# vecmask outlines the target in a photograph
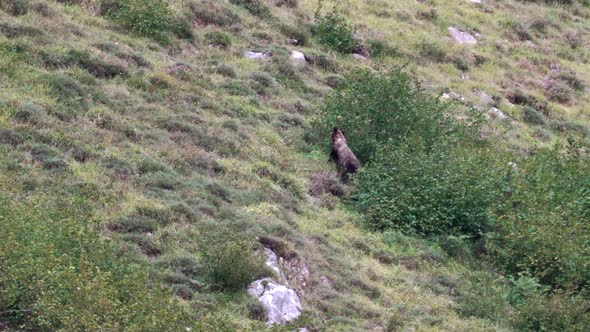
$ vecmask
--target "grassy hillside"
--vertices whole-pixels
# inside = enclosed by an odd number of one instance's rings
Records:
[[[309,276],[291,278],[291,285],[302,297],[303,315],[287,327],[275,326],[272,331],[290,331],[304,327],[312,331],[499,331],[530,328],[533,317],[567,316],[566,328],[583,331],[588,314],[583,300],[560,293],[524,312],[509,298],[528,286],[516,283],[489,260],[473,251],[462,236],[424,237],[393,230],[374,232],[363,227],[365,216],[346,202],[352,187],[340,183],[320,138],[327,143],[329,134],[314,131],[317,115],[334,88],[345,83],[351,69],[370,68],[381,71],[401,65],[432,95],[455,91],[465,97],[450,108],[453,117],[464,118],[474,104],[485,111],[494,105],[509,116],[509,121],[487,121],[482,135],[519,156],[574,136],[582,144],[589,144],[590,10],[578,2],[565,6],[509,0],[474,4],[468,1],[345,1],[336,8],[373,55],[364,61],[332,50],[323,43],[314,28],[316,0],[272,1],[7,0],[0,3],[0,223],[0,327],[12,331],[180,331],[259,331],[265,328],[256,302],[247,296],[244,286],[266,272],[256,253],[264,245],[272,247],[290,265],[309,268]],[[476,34],[477,45],[459,46],[448,34],[449,25]],[[291,49],[305,53],[308,62],[301,67],[290,60]],[[273,56],[263,61],[245,58],[245,51],[268,52]],[[324,2],[320,16],[331,11],[333,3]],[[557,327],[546,321],[538,323],[550,330]]]

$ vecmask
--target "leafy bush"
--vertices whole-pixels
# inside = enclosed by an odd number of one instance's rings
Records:
[[[580,151],[580,147],[573,143],[568,148],[558,147],[550,151],[543,151],[519,164],[503,200],[494,212],[496,228],[495,232],[488,235],[487,247],[491,255],[500,267],[512,275],[525,274],[538,279],[543,284],[565,289],[578,290],[588,285],[590,281],[590,267],[587,263],[590,259],[590,225],[582,220],[587,220],[590,215],[590,167],[587,158]]]
[[[415,141],[418,145],[423,144],[426,149],[433,145],[441,137],[460,128],[457,123],[449,120],[444,114],[448,107],[435,98],[423,92],[414,83],[408,74],[404,73],[400,68],[387,73],[380,73],[367,70],[357,70],[345,76],[344,83],[337,87],[328,98],[315,123],[316,131],[322,140],[326,141],[332,128],[337,127],[341,128],[344,132],[350,147],[362,162],[368,162],[379,148],[384,145],[398,145],[404,142]]]
[[[508,300],[514,307],[518,307],[522,306],[526,304],[535,297],[540,297],[545,295],[548,291],[548,287],[540,284],[537,279],[526,276],[522,276],[517,278],[511,276],[509,279],[510,284],[509,285]]]
[[[512,326],[519,331],[586,331],[590,323],[590,302],[585,298],[561,292],[547,297],[539,295],[532,297],[527,303],[527,305],[519,307],[512,320]]]
[[[254,241],[243,235],[232,233],[222,228],[209,235],[207,242],[202,242],[203,258],[213,282],[224,289],[235,290],[241,289],[254,280],[266,273],[263,257],[254,255]]]
[[[316,25],[314,30],[314,34],[318,39],[321,44],[328,48],[341,53],[351,53],[353,48],[356,44],[354,36],[354,30],[345,18],[334,8],[333,11],[325,15],[321,15],[318,10],[315,17]]]
[[[544,124],[545,120],[544,115],[533,108],[529,106],[525,106],[523,109],[524,117],[524,121],[533,124]]]
[[[163,0],[116,0],[110,8],[106,9],[106,15],[110,17],[125,28],[145,37],[153,38],[161,42],[167,42],[169,39],[167,33],[172,31],[176,28],[176,24],[170,8],[167,1]]]
[[[145,268],[132,263],[124,258],[113,243],[103,239],[87,227],[83,220],[91,219],[91,210],[78,197],[58,193],[42,198],[16,201],[0,196],[0,221],[3,231],[0,238],[0,312],[12,312],[8,322],[4,316],[3,321],[27,330],[129,330],[144,331],[181,330],[187,327],[188,318],[180,307],[171,300],[170,295],[156,288],[148,287],[148,273],[142,272]]]
[[[227,48],[231,46],[231,39],[229,35],[223,32],[219,31],[211,31],[213,32],[208,32],[205,36],[209,43],[214,46],[219,46],[223,48]]]
[[[267,6],[263,4],[261,0],[230,0],[230,3],[240,6],[244,8],[249,11],[252,15],[260,17],[268,17],[271,15],[270,10]]]
[[[458,139],[439,138],[443,141],[428,147],[411,141],[395,147],[388,146],[379,150],[369,165],[358,174],[355,180],[357,187],[353,195],[356,205],[365,215],[365,222],[370,228],[379,230],[398,229],[425,235],[446,234],[477,236],[489,229],[491,222],[488,210],[501,195],[504,181],[506,181],[506,163],[501,164],[492,150],[480,147],[466,148],[469,142]]]

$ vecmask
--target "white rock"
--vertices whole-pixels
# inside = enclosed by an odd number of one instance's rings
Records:
[[[448,30],[453,38],[458,42],[461,44],[475,44],[478,42],[477,41],[474,36],[466,32],[460,30],[454,27],[449,27]]]
[[[476,4],[481,4],[482,2],[482,0],[469,0],[469,2]]]
[[[479,98],[480,96],[480,105],[485,106],[487,106],[493,103],[494,102],[493,98],[483,91],[480,91]]]
[[[457,93],[453,92],[447,92],[449,93],[444,93],[441,95],[441,99],[446,100],[453,99],[458,100],[464,102],[465,100],[465,98],[461,95]]]
[[[291,51],[291,58],[294,63],[295,64],[299,66],[305,65],[306,59],[305,61],[305,56],[302,52],[296,51]]]
[[[244,53],[244,56],[250,59],[267,59],[270,57],[269,54],[260,52],[256,52],[248,51]]]
[[[504,120],[508,118],[508,116],[498,108],[493,107],[488,110],[487,115],[490,119],[493,119]]]
[[[280,268],[279,260],[276,254],[271,250],[267,248],[264,248],[264,252],[267,258],[265,263],[269,267],[276,273],[276,275],[280,282],[287,283],[287,281],[283,273]]]
[[[292,321],[300,316],[301,312],[301,306],[299,298],[295,291],[284,286],[276,283],[270,278],[264,278],[251,283],[248,288],[248,294],[258,299],[259,301],[265,309],[266,313],[267,324],[283,324]]]
[[[352,57],[358,60],[360,60],[364,61],[368,59],[368,58],[362,55],[354,53],[353,55],[352,53]]]

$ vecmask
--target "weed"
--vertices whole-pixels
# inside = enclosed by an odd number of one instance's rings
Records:
[[[221,31],[211,31],[213,32],[208,32],[205,36],[211,46],[218,46],[224,48],[229,48],[231,45],[231,39],[229,35]]]
[[[230,3],[240,6],[244,8],[253,15],[264,18],[271,16],[270,9],[260,0],[230,0]]]
[[[529,106],[525,106],[523,109],[523,113],[524,115],[523,117],[524,121],[533,124],[544,124],[545,120],[544,115],[533,108]]]

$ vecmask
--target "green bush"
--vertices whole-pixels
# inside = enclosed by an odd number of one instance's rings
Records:
[[[268,17],[271,15],[270,10],[261,0],[230,0],[230,3],[240,6],[244,8],[249,11],[252,15],[260,17]]]
[[[267,272],[264,263],[263,255],[259,256],[254,256],[254,241],[244,235],[238,234],[221,228],[211,233],[201,245],[203,258],[213,283],[224,289],[233,290],[243,289],[247,285],[254,280]]]
[[[365,216],[365,222],[369,228],[378,230],[399,229],[424,235],[443,234],[478,236],[490,228],[491,222],[488,210],[501,195],[504,182],[507,180],[506,163],[499,163],[500,158],[490,149],[474,146],[467,149],[469,142],[459,139],[441,138],[442,142],[427,147],[411,141],[395,147],[390,146],[380,149],[367,167],[361,170],[355,179],[356,190],[353,194],[354,203]]]
[[[167,1],[163,0],[116,0],[106,11],[106,15],[110,17],[125,28],[138,34],[145,37],[153,38],[161,42],[166,42],[169,40],[168,33],[172,31],[176,28],[176,23]]]
[[[211,31],[213,32],[208,32],[205,36],[209,43],[214,46],[218,46],[223,48],[227,48],[231,46],[232,43],[229,35],[223,32],[219,31]]]
[[[191,324],[182,309],[173,302],[170,294],[149,286],[150,282],[144,267],[132,263],[123,257],[115,244],[100,237],[87,226],[93,212],[80,198],[62,193],[56,193],[40,198],[12,200],[0,195],[0,222],[3,230],[0,235],[0,312],[11,313],[9,322],[3,315],[2,320],[14,327],[44,331],[69,330],[87,331],[110,330],[158,331],[173,329],[179,331]]]
[[[562,292],[558,292],[557,294],[546,297],[538,295],[530,299],[525,306],[519,307],[512,320],[512,326],[519,331],[587,331],[590,324],[590,303],[587,298],[576,296]]]
[[[544,124],[545,120],[544,115],[533,108],[529,106],[525,106],[523,109],[524,117],[524,121],[528,123],[535,124]]]
[[[354,35],[355,31],[345,18],[334,8],[333,11],[325,15],[320,15],[319,11],[316,13],[315,20],[316,25],[313,32],[316,37],[321,44],[328,48],[341,53],[351,53],[355,43]]]
[[[488,235],[487,246],[490,254],[498,265],[511,275],[525,274],[535,278],[545,285],[573,290],[579,290],[588,285],[590,281],[590,237],[590,224],[582,222],[590,217],[590,164],[587,157],[580,153],[578,145],[573,144],[567,148],[556,148],[550,151],[542,151],[520,163],[513,175],[513,179],[501,203],[494,211],[496,230]]]
[[[380,73],[367,70],[358,70],[346,75],[342,84],[338,86],[328,98],[315,123],[316,131],[323,141],[329,141],[329,134],[334,126],[344,130],[349,145],[361,162],[368,162],[373,156],[379,147],[386,145],[393,146],[412,141],[419,145],[423,144],[427,149],[445,135],[461,128],[458,124],[448,119],[445,115],[448,106],[422,91],[404,71],[397,69],[387,73]]]

